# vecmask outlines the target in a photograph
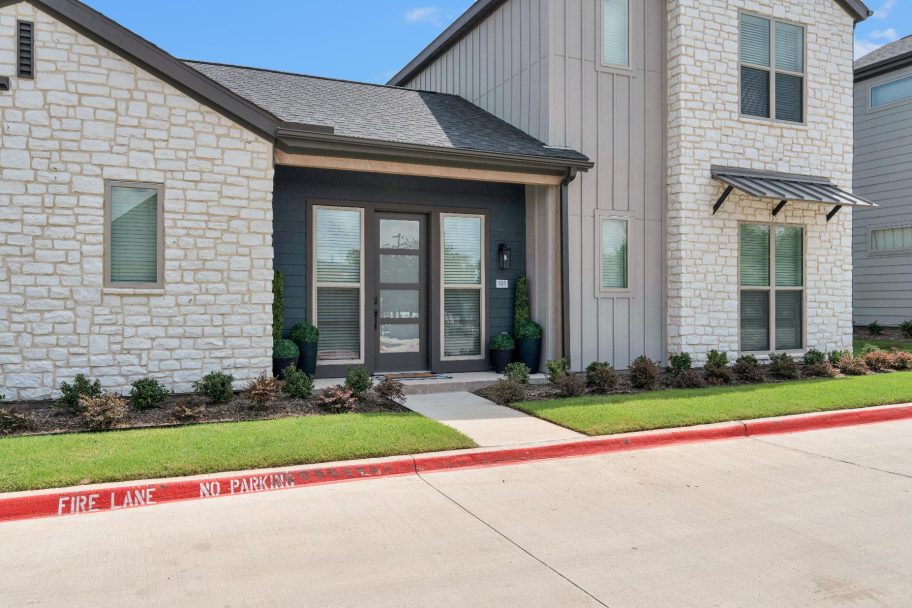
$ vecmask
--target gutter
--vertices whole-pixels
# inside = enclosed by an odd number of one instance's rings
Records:
[[[561,326],[562,347],[563,355],[566,359],[572,370],[569,329],[570,324],[569,309],[569,184],[577,178],[577,169],[569,168],[566,177],[560,182],[561,232]]]
[[[912,51],[910,51],[869,65],[855,70],[854,75],[854,79],[855,83],[900,69],[907,67],[912,65]]]

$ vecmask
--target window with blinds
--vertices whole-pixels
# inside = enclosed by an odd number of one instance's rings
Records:
[[[740,328],[741,350],[745,352],[758,352],[800,350],[804,348],[804,231],[802,227],[756,224],[743,224],[740,230]]]
[[[603,63],[612,66],[628,67],[630,63],[629,58],[629,51],[630,45],[629,38],[630,28],[629,19],[630,15],[629,0],[603,0],[603,25],[602,29]]]
[[[602,219],[601,224],[601,259],[600,263],[601,275],[601,290],[628,289],[628,221],[620,219]]]
[[[320,331],[318,351],[318,363],[359,363],[363,361],[362,351],[363,287],[363,209],[354,208],[315,207],[313,215],[314,227],[314,275],[315,279],[314,318]]]
[[[106,190],[106,250],[107,283],[116,286],[159,286],[161,282],[161,240],[162,186],[153,184],[108,184]]]
[[[442,253],[442,307],[443,359],[470,359],[483,357],[484,334],[483,329],[484,307],[484,217],[475,215],[441,214]]]
[[[766,118],[799,123],[804,121],[805,35],[804,27],[747,14],[740,14],[740,47],[741,111],[742,115]]]
[[[912,249],[912,226],[872,229],[870,242],[872,251],[877,252],[895,251],[908,250]]]
[[[871,107],[874,108],[903,100],[912,98],[912,76],[871,87]]]

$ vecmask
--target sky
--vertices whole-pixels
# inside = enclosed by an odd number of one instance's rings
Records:
[[[179,58],[227,63],[369,82],[385,83],[472,4],[472,0],[259,0],[169,0],[147,2],[116,0],[85,0],[88,4]],[[912,0],[867,0],[875,15],[856,29],[855,53],[858,57],[882,45],[912,33]]]

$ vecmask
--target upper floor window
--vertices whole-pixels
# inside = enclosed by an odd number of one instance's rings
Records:
[[[877,229],[872,230],[870,243],[872,251],[877,252],[908,250],[912,249],[912,226],[905,226],[901,227],[897,227]]]
[[[871,90],[871,107],[874,108],[906,99],[912,98],[912,76],[903,78],[886,83],[874,86]]]
[[[741,114],[798,123],[804,122],[805,34],[804,27],[747,14],[740,14],[740,42]]]
[[[107,183],[105,206],[106,249],[105,254],[106,284],[117,287],[160,287],[162,283],[163,256],[162,217],[163,187],[159,184],[121,183]]]
[[[630,27],[629,23],[630,11],[629,0],[603,0],[602,14],[603,18],[602,30],[603,46],[603,64],[613,66],[626,67],[630,66],[629,55],[629,39]]]

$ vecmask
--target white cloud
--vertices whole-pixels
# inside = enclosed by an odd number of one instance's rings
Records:
[[[444,16],[441,8],[434,6],[429,6],[425,7],[418,7],[408,10],[405,14],[405,20],[410,23],[428,23],[440,27],[444,25]]]
[[[878,9],[874,10],[874,18],[884,20],[888,18],[892,10],[895,6],[897,0],[885,0]]]
[[[900,36],[894,28],[888,28],[875,30],[863,38],[857,38],[855,41],[854,54],[857,59],[888,43],[898,40]]]
[[[892,42],[898,40],[899,36],[894,28],[889,28],[884,30],[876,30],[870,34],[869,38],[873,40],[882,40],[888,42]]]
[[[858,59],[879,48],[883,44],[866,40],[856,40],[854,46],[854,58]]]

